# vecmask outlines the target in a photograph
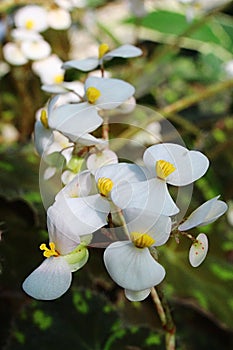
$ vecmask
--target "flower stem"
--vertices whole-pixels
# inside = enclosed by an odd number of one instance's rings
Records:
[[[157,286],[156,289],[154,286],[151,290],[151,296],[154,303],[156,307],[162,326],[165,331],[165,338],[166,350],[175,350],[175,338],[176,328],[173,320],[172,317],[169,306],[160,287]]]

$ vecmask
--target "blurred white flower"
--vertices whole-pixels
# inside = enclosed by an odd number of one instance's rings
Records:
[[[71,10],[75,8],[82,8],[86,6],[87,5],[87,1],[85,0],[54,0],[55,3],[60,7],[70,11]]]
[[[22,7],[20,9],[15,12],[14,20],[15,22],[15,26],[19,28],[23,28],[34,31],[38,32],[42,32],[46,30],[48,28],[47,13],[46,9],[40,6],[36,5],[30,5]]]
[[[27,40],[22,42],[21,45],[21,50],[25,57],[31,60],[39,60],[44,59],[49,56],[51,52],[51,48],[48,42],[42,39],[38,39],[40,40]]]
[[[10,71],[10,67],[6,62],[2,61],[0,61],[0,79],[4,76]]]
[[[71,26],[72,22],[72,20],[69,12],[66,10],[62,8],[56,8],[48,11],[48,13],[47,18],[49,27],[54,29],[57,30],[63,30],[67,29]]]
[[[232,60],[228,61],[228,62],[223,65],[225,66],[223,66],[225,71],[229,78],[232,78],[233,76],[233,60]]]
[[[29,61],[28,60],[23,53],[20,47],[20,46],[15,43],[11,42],[9,42],[5,44],[2,49],[3,55],[5,60],[12,65],[20,66],[25,64]]]
[[[63,82],[64,78],[64,69],[61,68],[62,64],[62,63],[61,59],[55,54],[53,54],[48,57],[42,60],[33,62],[32,67],[32,71],[39,76],[42,83],[43,84],[58,84]]]
[[[1,142],[5,144],[9,144],[15,142],[19,139],[19,135],[20,135],[18,131],[15,127],[14,125],[6,123],[0,125],[0,138]]]

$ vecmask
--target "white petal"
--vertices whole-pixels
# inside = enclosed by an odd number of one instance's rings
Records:
[[[203,204],[194,211],[191,214],[184,223],[183,223],[177,228],[181,231],[189,230],[190,229],[194,227],[203,226],[211,223],[218,219],[219,217],[225,213],[228,207],[226,203],[217,199],[221,196],[217,196],[209,200]]]
[[[128,300],[133,301],[141,301],[147,298],[149,295],[151,291],[150,287],[149,289],[147,289],[140,291],[133,291],[126,289],[125,290],[125,295]]]
[[[104,141],[103,139],[97,138],[93,136],[92,135],[87,133],[79,134],[78,133],[74,135],[67,132],[68,133],[65,133],[68,138],[72,141],[76,143],[78,143],[82,145],[89,146],[98,145],[103,143]]]
[[[167,215],[169,216],[177,214],[179,211],[178,207],[176,206],[169,193],[165,181],[154,178],[146,181],[142,181],[128,184],[120,184],[113,188],[111,195],[112,200],[116,205],[122,209],[131,208],[146,209],[158,214]]]
[[[34,141],[35,147],[39,155],[41,156],[47,147],[52,143],[54,138],[53,136],[53,132],[49,129],[45,128],[41,122],[40,121],[36,121],[34,129]]]
[[[32,30],[37,32],[41,32],[47,29],[48,28],[47,17],[47,11],[43,7],[35,5],[27,5],[29,6],[24,6],[19,9],[15,14],[14,20],[15,22],[16,27],[25,28],[26,26],[27,20],[32,21],[33,25]]]
[[[118,158],[116,153],[108,149],[92,154],[87,158],[86,163],[88,169],[94,174],[96,171],[98,169],[103,166],[109,165],[110,164],[114,164],[118,163]]]
[[[40,60],[45,58],[49,56],[51,52],[51,47],[47,41],[43,40],[38,40],[36,41],[25,41],[21,44],[21,48],[22,52],[25,56],[26,57],[31,60]]]
[[[192,244],[192,245],[189,252],[189,258],[190,264],[194,267],[198,267],[204,260],[207,254],[208,250],[208,240],[207,236],[203,233],[200,233],[197,237],[198,243],[196,243]]]
[[[69,184],[68,184],[57,194],[56,199],[58,201],[65,200],[65,198],[76,198],[85,196],[89,195],[90,191],[91,191],[93,178],[91,174],[88,170],[86,170],[77,174],[72,180]]]
[[[170,235],[171,231],[171,219],[167,216],[155,214],[154,212],[132,208],[133,209],[127,209],[123,211],[123,212],[129,232],[138,232],[143,234],[146,233],[150,235],[155,241],[155,246],[159,246],[165,243],[168,239]]]
[[[133,95],[135,91],[134,87],[128,83],[122,80],[117,79],[105,78],[89,77],[85,83],[85,91],[90,87],[94,87],[100,90],[101,94],[97,101],[94,104],[102,109],[111,109],[115,108],[120,105]]]
[[[52,206],[48,209],[47,214],[47,224],[49,235],[49,240],[55,244],[55,248],[61,255],[65,255],[70,253],[71,252],[77,247],[80,242],[80,238],[78,235],[74,238],[67,235],[65,226],[61,226],[62,222],[59,217],[62,214],[57,210],[56,206]]]
[[[96,109],[87,103],[81,103],[79,104],[68,104],[60,106],[56,108],[49,114],[49,120],[48,120],[50,127],[60,131],[67,136],[72,135],[75,137],[91,132],[98,128],[103,122],[102,118],[98,114]]]
[[[98,58],[94,57],[90,57],[90,58],[79,60],[71,60],[64,63],[62,67],[64,69],[74,68],[85,72],[90,71],[94,69],[99,65],[99,61]]]
[[[66,292],[71,285],[72,277],[71,271],[68,264],[63,257],[57,257],[55,258],[51,257],[51,258],[44,260],[44,262],[26,278],[22,286],[25,292],[29,295],[36,299],[41,300],[52,300],[58,298]]]
[[[135,164],[122,163],[118,163],[116,164],[112,164],[104,166],[98,169],[96,173],[95,178],[96,182],[98,182],[98,179],[104,177],[109,178],[113,181],[114,185],[114,186],[123,183],[131,184],[131,183],[143,180],[145,180],[146,177],[143,168]]]
[[[65,10],[60,8],[55,8],[57,9],[50,10],[47,15],[47,18],[49,26],[54,29],[58,30],[62,30],[67,29],[71,26],[72,22],[71,17],[69,12]]]
[[[14,43],[8,42],[8,43],[4,45],[2,49],[3,53],[3,55],[6,61],[11,64],[14,65],[18,66],[26,64],[28,61],[28,60],[24,55],[19,47]]]
[[[107,216],[110,210],[110,206],[107,200],[103,199],[99,194],[90,196],[77,198],[66,198],[64,201],[60,200],[55,202],[52,207],[55,207],[59,214],[56,221],[56,225],[58,229],[70,238],[76,241],[79,236],[88,234],[93,232],[106,225],[107,221]]]
[[[145,151],[143,158],[144,162],[151,172],[156,173],[155,167],[158,160],[164,160],[169,162],[175,166],[176,170],[167,177],[166,182],[175,186],[184,186],[189,184],[195,181],[204,175],[207,170],[209,165],[209,161],[207,157],[200,152],[196,151],[188,151],[185,147],[175,144],[163,143],[165,144],[157,144],[150,147]]]
[[[114,281],[123,288],[128,289],[134,291],[139,291],[147,289],[151,287],[160,283],[164,279],[165,275],[165,271],[163,267],[157,262],[153,258],[147,248],[141,249],[136,247],[130,242],[114,242],[107,247],[104,254],[104,262],[108,272]]]
[[[104,54],[104,59],[108,58],[109,57],[120,57],[125,58],[136,57],[142,55],[142,50],[134,46],[129,44],[124,44],[126,45],[123,45],[114,50],[111,51],[105,55]]]

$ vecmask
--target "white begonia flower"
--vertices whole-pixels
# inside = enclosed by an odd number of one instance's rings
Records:
[[[56,8],[48,11],[47,18],[48,24],[50,28],[57,30],[63,30],[67,29],[71,26],[72,22],[71,16],[69,12],[67,10],[60,8]]]
[[[85,98],[87,102],[83,102],[78,104],[66,104],[54,109],[48,117],[49,126],[54,129],[60,131],[71,140],[77,142],[88,145],[98,144],[103,141],[99,140],[88,134],[95,130],[103,123],[103,119],[99,115],[97,110],[102,109],[107,110],[116,108],[131,96],[133,95],[135,90],[133,86],[121,80],[114,79],[90,77],[86,81],[84,86],[85,94]]]
[[[72,141],[88,146],[97,144],[103,141],[96,138],[89,133],[97,129],[103,122],[102,118],[99,115],[95,109],[87,106],[86,109],[79,109],[79,105],[84,105],[82,104],[67,104],[56,107],[55,105],[57,101],[58,96],[51,99],[49,103],[48,116],[48,124],[51,129],[59,131],[66,136]]]
[[[126,225],[131,240],[111,243],[106,249],[104,253],[104,263],[109,274],[116,283],[125,289],[125,294],[128,299],[132,301],[139,301],[145,299],[149,294],[152,287],[161,283],[165,276],[165,270],[152,256],[149,249],[151,247],[163,245],[169,238],[171,230],[171,220],[169,217],[161,215],[155,215],[153,212],[143,211],[135,209],[127,209],[123,212],[126,221]]]
[[[44,59],[50,55],[51,51],[51,47],[48,42],[42,39],[37,39],[39,40],[27,40],[22,42],[21,45],[21,50],[25,57],[31,60],[39,60]]]
[[[113,191],[112,198],[115,204],[122,208],[131,207],[153,210],[164,215],[173,215],[178,214],[179,210],[170,195],[167,187],[167,183],[174,186],[184,186],[192,183],[204,175],[208,168],[209,164],[207,157],[200,152],[196,151],[190,151],[184,147],[177,144],[167,143],[162,144],[157,144],[150,147],[144,152],[143,159],[148,172],[146,181],[131,184],[131,188],[127,188],[127,186],[123,185],[117,189],[117,192]]]
[[[192,245],[189,252],[189,258],[190,264],[194,267],[198,267],[204,260],[207,254],[208,250],[208,240],[207,236],[203,233],[200,233],[196,238],[196,240]]]
[[[126,58],[137,57],[141,55],[142,54],[142,50],[132,45],[127,44],[121,46],[114,50],[110,50],[108,45],[104,43],[99,46],[99,53],[98,57],[90,57],[86,59],[76,60],[71,60],[64,63],[63,66],[64,69],[74,68],[85,72],[93,70],[99,66],[100,65],[101,66],[106,59],[106,61],[110,60],[115,57]]]
[[[22,52],[21,48],[15,43],[11,42],[8,42],[8,43],[4,45],[2,49],[4,58],[6,61],[12,65],[20,66],[25,64],[29,61],[28,60],[24,55]]]
[[[14,18],[15,26],[19,28],[23,28],[34,31],[38,32],[42,32],[46,30],[48,27],[47,16],[47,12],[44,8],[37,5],[29,5],[27,6],[21,7],[20,9],[16,11]]]
[[[62,66],[62,62],[60,58],[55,54],[53,54],[48,57],[42,60],[37,61],[33,62],[32,67],[32,71],[39,76],[42,83],[43,84],[58,84],[63,82],[64,78],[64,70],[60,67]]]
[[[204,226],[209,224],[213,222],[226,212],[228,207],[226,203],[217,199],[221,196],[217,196],[209,200],[204,203],[194,211],[191,214],[182,224],[178,226],[178,230],[181,231],[185,231],[190,229],[194,227]]]
[[[76,271],[86,264],[88,257],[88,251],[86,247],[90,240],[81,242],[77,233],[76,240],[72,240],[62,229],[60,232],[55,223],[56,216],[52,218],[48,215],[49,248],[44,244],[40,244],[40,249],[45,252],[43,254],[46,258],[39,267],[28,276],[23,283],[22,287],[27,294],[38,300],[52,300],[58,298],[68,290],[71,284],[72,278],[72,272]],[[79,233],[79,227],[75,228]]]
[[[129,182],[139,181],[146,178],[141,168],[133,164],[120,163],[104,166],[97,171],[95,177],[88,170],[80,172],[77,176],[58,193],[55,199],[55,203],[48,209],[48,213],[54,209],[60,212],[60,217],[56,222],[59,228],[60,222],[62,227],[67,226],[67,229],[75,238],[77,225],[84,234],[87,234],[97,230],[107,224],[107,216],[114,208],[111,199],[111,192],[115,185],[117,187],[119,183],[128,181]]]

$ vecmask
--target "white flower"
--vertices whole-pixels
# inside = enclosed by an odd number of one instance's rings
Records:
[[[28,60],[24,55],[22,52],[21,48],[15,43],[11,42],[8,42],[8,43],[4,45],[2,50],[3,52],[4,59],[10,64],[18,66],[26,64],[28,61]]]
[[[62,62],[60,58],[55,54],[53,54],[48,57],[42,60],[37,61],[32,63],[32,69],[36,75],[37,74],[40,77],[42,84],[58,84],[63,82],[64,78],[64,70],[60,67],[62,66]]]
[[[192,245],[189,252],[189,258],[190,264],[194,267],[198,267],[204,260],[207,254],[208,250],[208,240],[207,236],[203,233],[200,233],[197,237],[195,242]]]
[[[0,60],[0,79],[7,74],[10,70],[10,66],[5,62]]]
[[[59,6],[67,10],[72,10],[74,8],[82,8],[86,6],[87,5],[87,1],[85,0],[55,0],[55,3]]]
[[[12,30],[11,33],[12,38],[17,42],[28,41],[36,41],[42,39],[43,39],[42,35],[35,31],[30,30],[23,28],[16,28]]]
[[[131,240],[111,243],[106,249],[104,253],[104,261],[107,271],[115,282],[126,290],[125,292],[127,299],[134,301],[144,300],[149,294],[152,287],[160,283],[165,278],[165,270],[152,256],[149,249],[150,247],[159,246],[165,243],[169,238],[171,230],[171,218],[164,216],[156,216],[153,212],[142,211],[135,209],[125,210],[124,213],[127,227]]]
[[[20,9],[16,11],[14,18],[15,24],[16,27],[23,28],[30,30],[32,30],[38,32],[42,32],[48,28],[47,17],[47,11],[42,7],[35,5],[29,5],[27,6],[21,7]]]
[[[84,234],[87,234],[97,230],[107,224],[107,217],[110,211],[114,213],[115,209],[111,200],[111,192],[113,188],[118,186],[122,182],[131,182],[141,180],[145,178],[141,168],[133,164],[119,163],[121,164],[113,164],[105,166],[97,170],[95,177],[87,170],[81,172],[56,195],[55,202],[48,210],[51,216],[50,211],[55,210],[60,212],[59,220],[58,218],[56,222],[58,226],[60,222],[62,227],[67,227],[67,229],[75,238],[77,225]]]
[[[73,141],[86,144],[87,145],[92,145],[100,142],[92,136],[88,134],[96,129],[104,122],[98,113],[98,109],[102,109],[106,110],[115,108],[121,104],[131,96],[133,95],[135,90],[133,86],[121,80],[114,79],[90,77],[86,81],[84,86],[85,94],[85,99],[88,101],[77,104],[67,104],[54,109],[49,117],[49,124],[51,128],[61,131],[65,135]],[[89,139],[89,144],[87,143]]]
[[[226,203],[217,199],[221,196],[216,196],[203,204],[194,211],[191,214],[182,224],[178,226],[178,231],[185,231],[190,229],[194,227],[204,226],[209,224],[213,222],[219,218],[219,217],[225,213],[228,207]],[[190,248],[189,257],[190,264],[194,267],[199,266],[204,260],[207,254],[208,248],[208,241],[207,237],[204,233],[200,233],[197,237],[195,241]]]
[[[209,164],[208,158],[200,152],[196,151],[190,151],[180,145],[169,143],[162,144],[157,144],[150,147],[144,153],[143,159],[146,166],[147,176],[147,180],[142,182],[132,183],[130,188],[125,185],[119,186],[116,194],[113,190],[112,197],[115,204],[122,208],[128,208],[132,207],[153,210],[164,215],[174,215],[178,213],[179,209],[175,204],[168,191],[167,184],[175,186],[184,186],[192,183],[204,175],[208,168]]]
[[[226,203],[217,199],[221,196],[217,196],[207,201],[190,214],[190,215],[178,228],[179,231],[185,231],[190,229],[194,227],[204,226],[209,224],[213,222],[226,212],[228,207]]]
[[[106,61],[110,60],[115,57],[127,58],[140,56],[142,53],[141,49],[138,48],[132,45],[123,45],[114,50],[109,51],[109,46],[104,43],[99,46],[99,53],[98,57],[91,57],[86,59],[78,60],[74,60],[68,61],[63,64],[63,69],[74,68],[83,71],[90,71],[102,65],[103,61],[108,60]]]
[[[83,109],[83,103],[77,104],[68,104],[57,106],[55,105],[59,97],[58,95],[50,100],[49,104],[48,113],[48,124],[51,129],[59,131],[66,136],[72,141],[89,146],[96,144],[102,141],[89,134],[91,132],[97,129],[103,122],[96,109],[92,108],[87,105]],[[82,105],[81,111],[79,106]]]
[[[61,8],[57,8],[49,11],[47,16],[48,24],[50,27],[56,30],[63,30],[67,29],[71,26],[72,22],[70,14],[67,10]]]
[[[66,232],[60,231],[48,215],[49,248],[44,244],[40,244],[40,249],[44,251],[44,255],[46,258],[39,267],[30,274],[25,280],[22,287],[26,293],[36,299],[43,300],[52,300],[58,298],[66,292],[71,285],[72,277],[72,272],[73,272],[81,268],[88,260],[88,251],[86,247],[87,242],[81,243],[77,234],[76,240],[70,239],[66,234]]]
[[[49,56],[51,52],[51,48],[48,42],[42,39],[37,39],[39,40],[26,40],[21,43],[21,50],[25,57],[31,60],[39,60],[44,59]]]

